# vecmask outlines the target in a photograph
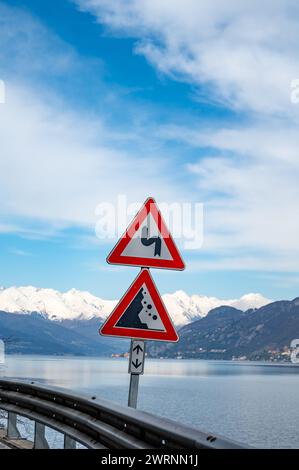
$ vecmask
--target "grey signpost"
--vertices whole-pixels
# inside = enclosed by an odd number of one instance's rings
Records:
[[[145,342],[142,340],[131,340],[130,354],[129,359],[129,365],[130,381],[128,401],[128,406],[135,408],[137,407],[138,394],[139,380],[139,375],[144,374],[145,349]]]

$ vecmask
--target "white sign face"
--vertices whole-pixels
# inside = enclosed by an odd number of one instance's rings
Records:
[[[159,231],[156,223],[154,219],[150,213],[147,216],[128,244],[125,249],[122,253],[122,256],[129,257],[138,257],[142,258],[153,259],[172,260],[172,257],[168,249],[166,244]]]
[[[136,374],[143,374],[144,370],[145,348],[145,342],[141,340],[133,340],[131,344],[130,356],[129,365],[129,373]]]

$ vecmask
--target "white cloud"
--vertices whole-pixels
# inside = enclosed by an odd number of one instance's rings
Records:
[[[195,185],[186,177],[185,194],[193,192],[195,200],[206,202],[205,250],[219,254],[218,262],[209,261],[204,269],[236,266],[240,269],[267,269],[269,265],[278,270],[293,270],[299,259],[297,244],[299,229],[297,217],[299,200],[297,184],[299,174],[297,152],[298,146],[297,125],[299,108],[290,103],[290,81],[299,74],[299,59],[297,54],[299,5],[294,0],[276,1],[202,0],[126,0],[76,0],[82,9],[94,13],[98,20],[120,35],[130,35],[136,38],[136,51],[144,55],[159,71],[192,84],[206,100],[221,103],[250,115],[250,123],[214,129],[200,127],[195,123],[188,127],[165,127],[160,133],[160,138],[179,140],[198,149],[198,162],[185,163]],[[113,195],[120,193],[128,194],[131,201],[141,201],[151,192],[160,200],[176,200],[182,197],[183,189],[174,182],[173,167],[156,143],[149,152],[138,153],[148,128],[141,134],[134,130],[126,134],[106,126],[104,118],[82,113],[29,79],[31,75],[45,78],[49,70],[62,78],[66,70],[76,70],[80,60],[72,50],[25,13],[0,6],[0,37],[1,43],[0,58],[7,86],[7,101],[0,108],[1,171],[0,176],[0,210],[2,214],[46,221],[57,227],[73,224],[90,224],[94,222],[94,209],[99,202],[113,199]],[[132,142],[131,151],[122,149],[119,142]],[[201,158],[207,146],[213,149],[214,155]],[[250,258],[244,249],[256,250],[260,253]],[[15,225],[9,220],[2,228],[4,232]],[[139,144],[137,151],[132,148],[137,139]],[[238,252],[239,260],[231,258]]]
[[[242,117],[238,123],[221,125],[218,121],[214,129],[200,123],[192,123],[187,126],[166,126],[160,132],[161,138],[182,142],[198,150],[198,161],[187,164],[187,168],[194,177],[198,198],[205,203],[205,231],[204,250],[218,255],[217,260],[191,260],[191,268],[198,269],[248,269],[288,271],[298,270],[299,254],[298,244],[299,232],[298,208],[299,204],[298,180],[299,176],[298,139],[299,108],[290,102],[290,82],[299,75],[298,41],[299,5],[295,0],[241,2],[237,0],[184,0],[133,0],[129,1],[77,0],[82,10],[91,12],[114,33],[136,38],[136,52],[144,55],[158,71],[193,85],[197,91],[196,99],[220,103],[238,112]]]
[[[0,73],[6,76],[11,75],[18,76],[23,82],[27,81],[31,77],[40,74],[46,77],[50,75],[61,75],[66,72],[71,70],[75,70],[78,65],[76,61],[76,55],[72,48],[65,43],[53,33],[48,31],[37,19],[30,15],[27,11],[0,3]]]
[[[138,39],[136,46],[138,52],[142,54],[162,72],[197,85],[211,85],[209,99],[219,100],[239,109],[246,108],[263,113],[281,112],[287,105],[292,110],[290,103],[290,80],[297,77],[299,64],[298,53],[298,26],[299,4],[293,0],[279,1],[274,0],[243,2],[236,0],[184,0],[125,0],[117,0],[112,2],[108,0],[75,0],[82,9],[94,13],[100,22],[104,23],[114,31],[128,34]]]
[[[106,107],[97,115],[75,108],[52,89],[45,86],[51,84],[51,77],[56,74],[63,81],[64,74],[89,65],[71,49],[30,16],[18,9],[11,9],[0,4],[0,39],[2,44],[0,56],[6,83],[6,103],[0,106],[1,171],[0,176],[0,212],[8,221],[0,230],[9,231],[18,226],[18,232],[23,228],[21,220],[36,221],[59,229],[71,225],[95,225],[95,208],[99,202],[115,200],[117,194],[126,193],[129,202],[142,201],[151,193],[163,200],[175,198],[180,189],[171,187],[168,163],[158,152],[145,148],[142,153],[134,149],[134,141],[139,137],[105,125]],[[29,233],[28,223],[23,229]]]
[[[264,125],[246,128],[196,131],[181,128],[165,129],[169,138],[181,139],[192,145],[213,147],[215,154],[211,157],[202,157],[198,162],[188,165],[189,171],[198,177],[197,186],[203,200],[208,201],[205,220],[205,248],[209,250],[234,248],[234,251],[241,248],[261,250],[265,253],[273,253],[277,266],[283,266],[287,270],[286,259],[292,265],[299,260],[299,221],[297,216],[299,200],[298,178],[299,174],[299,163],[297,158],[298,134],[295,128],[277,127],[273,122],[271,127]],[[264,257],[265,268],[273,263]],[[255,265],[260,267],[260,261],[257,256]],[[250,267],[247,259],[246,266]]]
[[[159,163],[145,160],[141,162],[136,156],[115,150],[101,142],[101,124],[72,112],[44,101],[29,90],[10,83],[8,91],[7,104],[0,109],[0,129],[2,169],[0,179],[1,211],[7,213],[69,223],[88,223],[94,219],[94,211],[98,201],[111,199],[110,193],[129,192],[131,197],[140,198],[146,195],[144,174],[151,175],[155,183],[159,182],[159,177],[152,168],[158,168]],[[136,175],[140,175],[132,185],[133,180]],[[99,139],[96,133],[99,128]]]

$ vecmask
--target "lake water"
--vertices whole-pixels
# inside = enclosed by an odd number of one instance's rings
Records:
[[[140,379],[139,399],[138,408],[176,420],[206,431],[213,432],[258,447],[299,448],[299,367],[294,365],[277,365],[220,361],[180,360],[147,360],[145,366],[145,374]],[[26,378],[91,394],[126,405],[129,384],[128,359],[114,359],[70,357],[18,356],[7,356],[5,366],[0,369],[0,376],[5,377]]]

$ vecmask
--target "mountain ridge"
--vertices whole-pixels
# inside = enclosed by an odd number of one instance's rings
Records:
[[[218,307],[210,311],[207,316],[182,327],[179,331],[180,341],[175,344],[152,344],[148,350],[151,357],[163,357],[172,358],[176,357],[225,360],[239,358],[251,360],[290,360],[290,344],[292,340],[299,337],[299,298],[290,301],[286,300],[276,301],[256,309],[251,309],[244,312],[233,307],[229,306]]]
[[[62,321],[65,320],[89,320],[93,318],[97,318],[103,321],[109,315],[117,303],[117,300],[105,300],[95,296],[87,291],[82,291],[75,289],[71,289],[66,292],[62,292],[48,288],[37,288],[33,286],[27,286],[19,287],[13,286],[8,288],[0,287],[0,310],[9,313],[28,314],[35,311],[50,320]],[[177,291],[172,294],[164,294],[162,298],[176,326],[180,327],[205,316],[212,309],[218,306],[228,305],[245,310],[252,308],[258,308],[271,302],[271,300],[264,297],[260,294],[254,293],[246,294],[237,299],[221,299],[195,294],[190,296],[182,291]]]
[[[178,343],[168,343],[148,341],[147,350],[149,357],[209,359],[221,359],[276,360],[290,361],[290,344],[293,339],[299,336],[299,298],[292,301],[285,300],[272,302],[259,308],[252,308],[246,311],[241,310],[229,305],[216,307],[205,316],[190,322],[181,327],[177,327],[180,339]],[[0,311],[0,338],[4,340],[7,353],[24,354],[78,355],[109,356],[113,354],[125,354],[129,348],[129,339],[100,336],[98,332],[103,322],[103,318],[95,317],[88,319],[65,319],[58,321],[51,320],[38,312],[32,312],[27,315]]]

